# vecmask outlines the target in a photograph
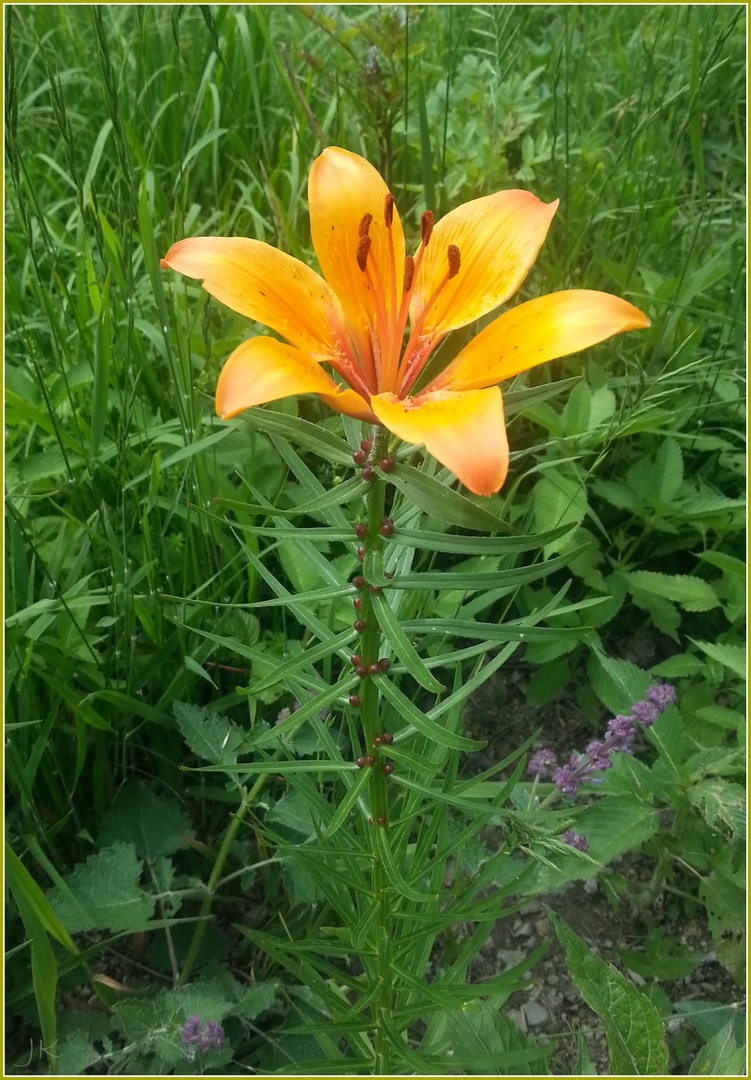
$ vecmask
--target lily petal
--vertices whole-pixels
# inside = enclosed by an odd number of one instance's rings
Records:
[[[203,279],[204,289],[231,309],[274,330],[300,349],[323,358],[336,350],[337,341],[331,320],[341,316],[340,306],[333,291],[320,276],[300,261],[260,241],[244,238],[199,237],[181,240],[172,246],[161,264],[190,277]]]
[[[228,419],[250,407],[298,394],[317,393],[331,404],[338,402],[334,407],[351,415],[360,415],[353,412],[357,400],[368,413],[367,402],[352,390],[341,390],[320,365],[299,350],[272,338],[256,337],[243,342],[230,356],[221,371],[217,385],[215,403],[217,414],[223,419]]]
[[[328,147],[314,162],[309,173],[308,190],[312,240],[323,274],[341,301],[348,322],[360,335],[360,347],[369,348],[369,328],[376,326],[376,301],[358,264],[357,257],[361,221],[367,213],[373,216],[369,229],[371,243],[367,264],[372,276],[380,278],[384,288],[386,312],[392,313],[392,283],[396,309],[401,302],[405,253],[404,232],[395,206],[392,225],[393,263],[390,255],[388,230],[385,223],[384,210],[389,188],[376,169],[361,156],[337,147]]]
[[[650,326],[649,319],[633,305],[611,294],[588,290],[570,290],[545,295],[519,305],[506,312],[480,332],[430,384],[429,389],[468,390],[492,385],[545,362],[580,351],[619,333]]]
[[[450,244],[458,247],[461,260],[459,272],[447,282],[425,316],[422,332],[441,334],[465,325],[491,311],[513,295],[526,277],[538,254],[558,205],[558,200],[547,205],[525,190],[507,190],[466,203],[444,216],[435,226],[428,246],[424,254],[416,290],[410,305],[410,314],[413,324],[445,277],[448,267],[447,251]]]
[[[426,450],[452,471],[469,490],[479,495],[490,495],[498,491],[504,483],[508,471],[509,453],[500,388],[492,388],[459,393],[436,391],[401,400],[394,394],[381,394],[371,398],[371,406],[381,423],[403,440],[418,445],[424,444]]]

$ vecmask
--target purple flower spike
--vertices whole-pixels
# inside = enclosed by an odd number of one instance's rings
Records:
[[[632,716],[640,723],[642,727],[650,727],[655,721],[658,714],[658,710],[654,705],[647,701],[641,701],[635,703],[632,709]]]
[[[557,761],[553,752],[548,749],[544,748],[531,756],[527,765],[527,772],[532,773],[537,773],[540,779],[544,779],[550,775],[552,771],[557,765]]]
[[[590,759],[592,767],[602,770],[606,770],[612,767],[612,763],[610,759],[611,748],[605,743],[595,740],[586,747],[586,753]]]
[[[195,1013],[184,1025],[181,1031],[181,1040],[184,1045],[192,1045],[198,1043],[200,1038],[199,1030],[201,1025],[200,1017]]]
[[[674,687],[668,684],[651,686],[645,693],[646,700],[656,708],[659,714],[664,711],[668,704],[675,704],[676,700],[676,693]]]
[[[589,846],[585,837],[580,834],[576,834],[573,830],[569,829],[560,837],[562,841],[572,847],[580,851],[587,851]]]
[[[606,741],[612,751],[629,751],[635,736],[635,723],[633,717],[619,714],[609,721],[607,729]]]

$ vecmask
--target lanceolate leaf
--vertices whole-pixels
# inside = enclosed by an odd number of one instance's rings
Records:
[[[400,464],[388,474],[390,482],[406,495],[410,502],[437,519],[461,527],[489,532],[508,532],[512,530],[508,524],[437,479],[429,476],[410,466]]]
[[[569,523],[539,534],[504,537],[482,537],[470,535],[399,529],[398,542],[403,545],[430,550],[474,554],[499,555],[540,549],[547,544],[563,536],[575,528],[575,523]]]
[[[613,1074],[629,1075],[667,1075],[668,1055],[663,1024],[655,1005],[616,969],[591,952],[584,942],[552,911],[547,909],[560,943],[564,946],[571,976],[585,1001],[604,1021],[610,1056],[610,1067]]]
[[[430,719],[399,690],[390,678],[378,679],[379,686],[385,698],[390,701],[399,716],[406,721],[416,730],[435,742],[455,749],[474,750],[482,748],[487,744],[483,741],[472,740],[449,731]]]
[[[443,685],[434,677],[423,663],[416,650],[407,637],[397,617],[391,608],[387,600],[381,595],[373,595],[373,605],[378,622],[386,640],[413,677],[426,689],[437,693],[444,689]]]

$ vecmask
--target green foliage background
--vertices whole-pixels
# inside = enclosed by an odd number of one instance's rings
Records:
[[[306,399],[299,413],[331,436],[328,463],[301,452],[311,477],[282,454],[279,438],[294,404],[266,409],[267,421],[219,423],[211,395],[224,357],[252,329],[189,283],[160,270],[159,260],[174,240],[193,234],[253,235],[314,264],[305,206],[307,169],[323,143],[365,154],[389,178],[409,236],[427,207],[438,213],[502,187],[521,186],[562,204],[519,300],[571,286],[613,291],[648,312],[653,326],[519,379],[506,395],[513,468],[498,508],[520,534],[575,526],[543,551],[562,560],[551,579],[475,597],[473,617],[519,617],[550,601],[569,576],[572,601],[601,603],[559,617],[566,633],[528,643],[529,705],[542,705],[566,691],[595,725],[604,708],[618,712],[636,664],[678,684],[683,735],[704,758],[682,776],[702,826],[688,825],[680,843],[703,852],[698,869],[733,884],[737,866],[714,867],[702,829],[711,822],[736,833],[737,809],[715,778],[736,776],[738,739],[743,737],[745,574],[745,388],[744,347],[745,19],[740,5],[648,7],[442,6],[83,7],[38,5],[5,10],[6,251],[6,748],[8,841],[55,903],[45,930],[73,957],[67,934],[101,926],[124,933],[183,910],[189,922],[235,796],[208,774],[186,778],[175,766],[182,760],[231,760],[248,722],[272,721],[292,697],[271,684],[250,700],[234,688],[264,677],[269,660],[299,656],[304,641],[281,607],[245,608],[271,596],[258,571],[264,539],[237,530],[281,521],[257,510],[259,501],[282,512],[350,480],[340,420]],[[291,543],[279,542],[273,571],[297,593],[332,586],[313,557],[301,563]],[[247,1000],[217,969],[201,975],[225,1013],[251,1022],[272,1000]],[[136,789],[149,823],[164,826],[151,848],[111,824]],[[34,1012],[26,954],[12,958],[27,988],[11,1003],[19,1016],[48,1033],[55,1013]],[[233,719],[220,739],[173,710],[176,702],[207,706]],[[260,872],[271,906],[280,887],[278,866],[252,871],[245,837],[233,852],[238,882]],[[702,897],[720,939],[738,908],[728,885]],[[429,596],[424,614],[450,620],[468,597],[463,587]],[[34,986],[43,986],[56,965],[80,979],[79,962],[37,952]],[[322,619],[338,634],[348,625],[347,602],[332,596],[317,602]],[[283,883],[291,910],[311,899],[309,878],[289,869]],[[126,1044],[145,1021],[135,1005],[117,1012]],[[281,830],[303,819],[275,793],[269,795]],[[20,877],[18,911],[44,910],[32,886]],[[69,1028],[67,1044],[82,1069],[91,1043]],[[345,575],[352,558],[336,544],[325,553]],[[118,904],[101,886],[110,864],[118,875]],[[161,1015],[179,1031],[175,1001],[165,996]],[[149,1044],[144,1059],[175,1065],[167,1052]],[[456,573],[478,571],[480,555],[453,566]],[[419,570],[447,570],[423,551]],[[208,951],[213,963],[227,954],[218,938]],[[97,921],[95,897],[110,913]],[[560,394],[552,383],[576,377]]]

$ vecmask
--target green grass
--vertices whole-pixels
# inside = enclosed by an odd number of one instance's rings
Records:
[[[525,409],[511,419],[512,473],[504,495],[519,532],[552,527],[587,482],[575,540],[591,539],[590,556],[572,562],[577,599],[621,590],[622,618],[597,625],[604,644],[616,650],[645,632],[662,642],[658,654],[696,654],[691,638],[741,645],[743,611],[723,557],[743,559],[744,426],[745,9],[732,5],[635,7],[453,6],[311,9],[290,6],[40,7],[6,8],[6,749],[9,840],[46,887],[43,856],[60,874],[86,856],[116,793],[126,780],[147,778],[179,797],[210,838],[223,831],[227,807],[206,780],[188,786],[175,767],[187,752],[173,715],[173,702],[211,703],[242,720],[249,706],[234,688],[248,662],[217,647],[204,633],[284,649],[299,633],[278,607],[252,613],[239,606],[270,597],[237,537],[238,527],[264,520],[237,502],[287,505],[291,475],[270,434],[246,424],[224,425],[213,416],[212,395],[223,360],[248,330],[243,321],[158,265],[173,241],[194,234],[254,236],[313,262],[306,206],[306,173],[324,141],[366,154],[390,179],[408,235],[416,235],[424,208],[440,212],[502,187],[521,186],[562,205],[520,299],[568,287],[617,292],[650,314],[652,329],[548,366],[536,382],[585,373],[587,390]],[[719,607],[702,617],[646,594],[628,575],[642,571],[702,576],[718,585]],[[538,643],[525,657],[577,692],[582,709],[596,714],[587,648],[557,655]],[[687,679],[688,713],[697,731],[708,706],[737,707],[738,689],[724,683],[721,663],[714,678]],[[277,564],[299,591],[314,587],[282,547]],[[306,400],[303,415],[339,434],[342,422]],[[214,500],[233,501],[231,521]],[[556,493],[541,481],[562,476]],[[317,477],[327,487],[339,467]],[[278,710],[272,698],[251,708]]]

